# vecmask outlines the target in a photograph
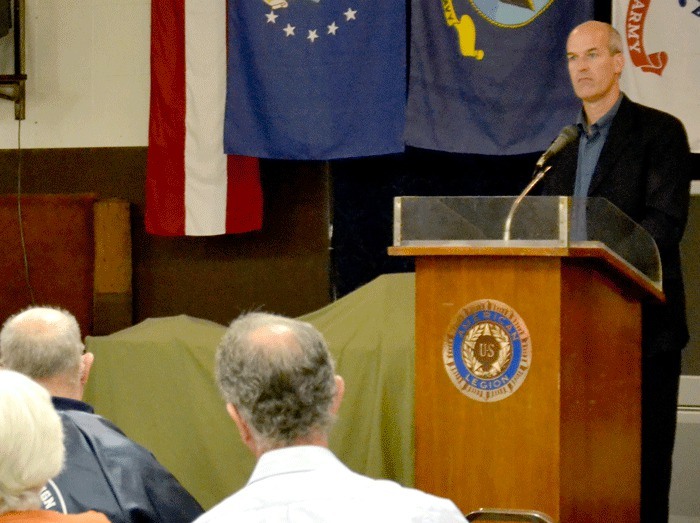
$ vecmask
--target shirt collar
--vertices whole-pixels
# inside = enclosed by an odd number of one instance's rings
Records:
[[[264,453],[259,459],[249,480],[248,484],[273,476],[284,474],[307,472],[323,467],[343,466],[336,456],[327,448],[314,445],[300,445],[271,450]]]
[[[582,107],[576,120],[576,124],[579,129],[580,134],[589,135],[595,134],[598,131],[609,128],[619,108],[623,97],[622,93],[621,93],[614,105],[603,116],[590,126],[590,129],[587,128],[585,114]]]
[[[94,413],[94,410],[92,406],[84,402],[77,400],[63,397],[53,396],[52,398],[52,402],[56,410],[74,410],[91,413]]]

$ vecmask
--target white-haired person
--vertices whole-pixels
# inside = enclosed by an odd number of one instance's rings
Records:
[[[103,514],[92,511],[74,515],[67,515],[52,511],[42,510],[41,491],[48,481],[57,475],[61,469],[64,459],[63,433],[60,419],[52,404],[48,391],[28,377],[10,370],[0,369],[0,523],[110,523]]]
[[[111,422],[96,414],[90,405],[82,401],[84,391],[95,356],[85,350],[77,320],[68,312],[59,308],[45,307],[31,307],[7,319],[0,332],[0,366],[25,374],[47,389],[63,424],[66,452],[65,465],[61,473],[50,483],[42,494],[45,508],[71,514],[93,509],[106,514],[112,523],[190,523],[203,512],[202,508],[173,475],[158,462],[151,452],[131,440]]]
[[[464,522],[465,518],[452,501],[399,485],[393,481],[372,479],[348,469],[328,448],[328,437],[343,396],[344,380],[337,375],[326,342],[321,333],[308,323],[276,315],[257,312],[243,315],[232,322],[217,349],[216,364],[217,381],[225,400],[227,411],[235,423],[243,441],[258,460],[247,485],[199,518],[196,523],[232,522],[243,523],[268,523],[293,521],[345,523]]]

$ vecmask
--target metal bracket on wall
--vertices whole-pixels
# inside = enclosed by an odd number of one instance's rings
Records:
[[[0,98],[9,100],[15,102],[15,120],[21,120],[25,119],[25,84],[27,77],[25,73],[25,0],[15,0],[13,8],[14,32],[14,74],[0,74]]]

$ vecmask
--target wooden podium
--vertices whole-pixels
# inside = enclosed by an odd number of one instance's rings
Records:
[[[453,500],[464,513],[483,507],[538,510],[561,522],[639,521],[641,386],[641,300],[662,299],[658,253],[652,239],[606,200],[589,199],[581,203],[588,213],[584,223],[577,223],[572,199],[555,197],[526,197],[514,225],[513,239],[502,240],[502,225],[513,198],[405,198],[396,199],[394,242],[389,254],[416,257],[415,475],[415,487]]]

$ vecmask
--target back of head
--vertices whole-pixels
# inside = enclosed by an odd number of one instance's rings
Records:
[[[80,330],[75,317],[65,310],[49,307],[31,307],[8,318],[0,331],[0,365],[27,375],[34,379],[43,379],[61,375],[72,376],[78,379],[81,355],[84,347],[81,340]]]
[[[250,427],[259,446],[266,450],[292,445],[316,434],[327,435],[333,421],[331,408],[337,391],[333,363],[323,336],[310,324],[285,317],[264,313],[247,313],[233,321],[219,344],[216,359],[217,382],[226,401],[234,406]]]
[[[24,375],[13,371],[0,369],[0,443],[0,514],[11,511],[38,509],[41,505],[39,491],[48,481],[59,473],[63,463],[64,454],[62,425],[59,416],[53,407],[48,391],[32,380]]]

